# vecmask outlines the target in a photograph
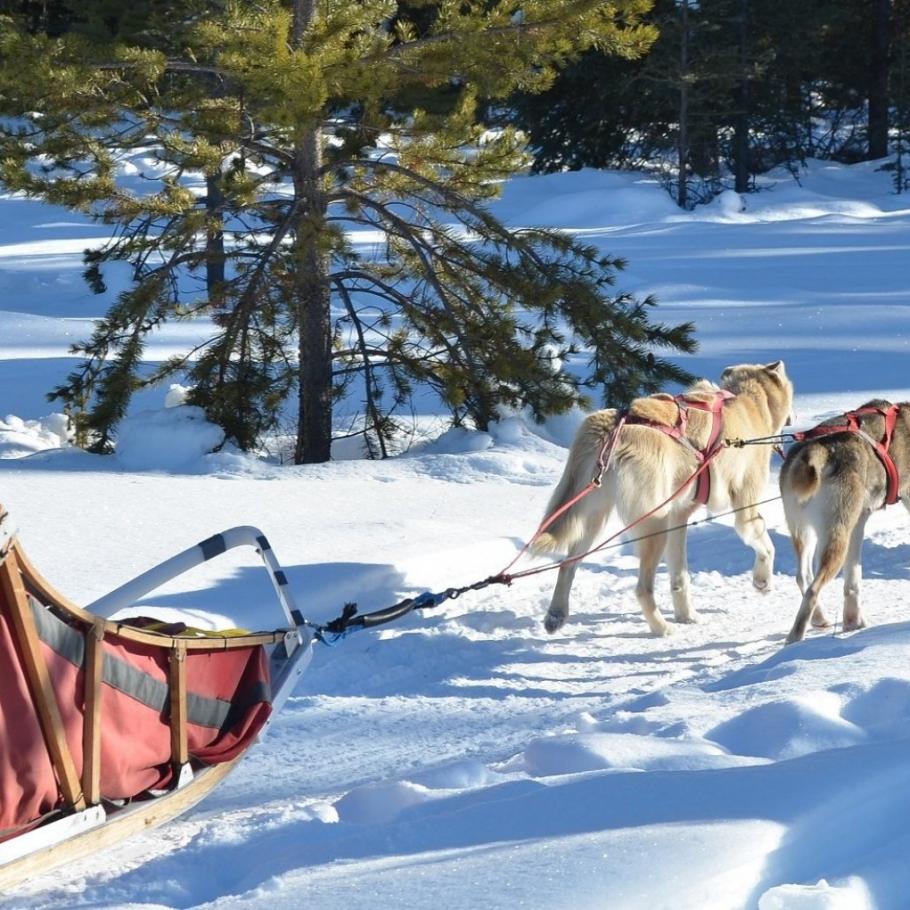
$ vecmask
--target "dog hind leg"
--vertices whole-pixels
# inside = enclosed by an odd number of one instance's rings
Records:
[[[602,529],[613,509],[613,477],[608,477],[601,488],[589,496],[575,507],[579,531],[579,537],[570,545],[566,557],[566,561],[579,556],[591,548],[597,535]],[[549,608],[544,620],[545,630],[552,634],[564,625],[569,615],[569,597],[579,562],[566,562],[559,568]]]
[[[797,501],[793,496],[785,496],[784,505],[789,530],[797,561],[797,570],[796,579],[801,595],[805,595],[814,578],[814,562],[817,549],[818,537],[816,526],[821,519],[812,509],[809,503]],[[809,619],[814,628],[826,628],[830,626],[820,604],[817,603]]]
[[[859,593],[862,574],[861,557],[865,526],[869,513],[864,512],[853,528],[850,539],[844,569],[844,594],[843,625],[844,631],[851,631],[866,627],[866,623],[861,612],[859,602]]]
[[[805,595],[815,576],[814,563],[817,546],[817,534],[813,528],[809,527],[804,530],[804,536],[798,539],[801,545],[796,547],[799,564],[797,581],[801,594]],[[831,623],[825,615],[822,607],[817,601],[810,617],[810,623],[813,628],[821,629],[830,628]],[[794,540],[795,547],[797,539]]]
[[[665,636],[671,633],[672,629],[661,615],[654,597],[654,582],[656,573],[666,542],[666,529],[668,525],[668,519],[654,519],[640,525],[638,529],[642,535],[655,534],[639,541],[636,546],[639,560],[639,571],[636,595],[643,614],[652,632],[656,635]]]
[[[699,622],[699,617],[692,606],[690,596],[690,580],[687,561],[687,528],[683,526],[667,533],[667,561],[670,577],[671,594],[674,608],[674,616],[677,622],[686,623]],[[694,508],[680,516],[680,523],[687,521]]]
[[[817,541],[814,531],[808,528],[804,528],[797,532],[791,532],[791,537],[797,559],[797,571],[796,580],[801,594],[805,594],[814,577],[813,564]]]
[[[805,527],[799,532],[791,534],[798,565],[796,579],[801,595],[805,595],[814,578],[814,568],[813,564],[817,545],[817,535],[812,527]],[[817,602],[810,619],[812,626],[818,628],[825,628],[831,626],[820,606]]]
[[[847,553],[850,536],[848,526],[839,523],[831,529],[823,545],[817,573],[805,591],[796,619],[786,640],[788,644],[802,640],[809,620],[816,608],[818,597],[823,587],[837,575],[843,564]]]

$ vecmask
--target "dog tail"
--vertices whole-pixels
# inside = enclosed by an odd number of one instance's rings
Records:
[[[815,496],[821,484],[822,474],[828,461],[828,451],[826,446],[808,444],[797,451],[792,458],[786,477],[786,483],[799,502],[805,502]]]
[[[574,438],[563,474],[549,501],[545,515],[550,516],[580,493],[591,482],[597,467],[597,460],[610,433],[614,431],[617,418],[617,410],[604,410],[588,415]],[[596,533],[609,516],[612,504],[604,502],[606,483],[559,515],[547,529],[532,541],[530,551],[537,554],[564,553],[581,540]]]

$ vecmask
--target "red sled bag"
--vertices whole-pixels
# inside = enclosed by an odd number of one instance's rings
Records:
[[[244,751],[261,730],[271,712],[268,664],[264,646],[189,651],[140,643],[115,635],[106,635],[102,641],[100,787],[102,799],[129,800],[147,791],[168,788],[174,780],[170,688],[173,659],[185,661],[187,757],[209,765],[229,761]],[[0,603],[0,840],[25,829],[61,805],[62,798],[51,755],[42,731],[39,713],[30,691],[23,656],[17,644],[9,609]],[[81,777],[84,767],[86,638],[83,631],[29,597],[29,607],[77,775]]]

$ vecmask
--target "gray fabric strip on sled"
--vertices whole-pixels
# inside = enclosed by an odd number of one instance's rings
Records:
[[[169,688],[167,684],[153,678],[124,661],[105,653],[103,667],[103,681],[109,685],[155,711],[164,712],[169,704]],[[187,693],[187,715],[189,723],[221,730],[230,718],[254,704],[271,700],[268,684],[260,682],[243,693],[241,698],[234,702]],[[85,639],[80,632],[58,619],[54,614],[29,596],[29,601],[41,641],[69,663],[81,668],[85,659]]]

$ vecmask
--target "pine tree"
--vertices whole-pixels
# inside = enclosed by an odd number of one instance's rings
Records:
[[[750,170],[755,175],[780,165],[788,166],[795,174],[810,156],[821,154],[816,145],[816,133],[824,113],[820,104],[820,87],[815,82],[818,78],[825,18],[820,0],[805,0],[797,17],[774,0],[749,0],[750,23],[749,44],[752,49],[749,64],[749,91],[750,103],[749,144]]]
[[[244,448],[252,448],[275,427],[287,399],[298,395],[296,462],[328,460],[333,400],[344,392],[363,394],[364,432],[372,451],[382,454],[395,429],[395,416],[418,387],[431,387],[459,421],[485,429],[503,406],[528,406],[537,417],[564,410],[599,388],[614,402],[687,375],[655,350],[692,351],[691,325],[665,326],[652,321],[653,302],[612,291],[620,262],[555,231],[506,229],[487,210],[502,180],[527,163],[522,138],[514,128],[489,133],[477,121],[478,103],[549,86],[559,65],[590,47],[633,56],[647,46],[652,33],[637,23],[647,3],[633,0],[607,5],[591,0],[527,0],[517,12],[511,3],[438,0],[397,5],[389,0],[296,0],[292,3],[154,4],[157,16],[129,17],[123,4],[94,0],[71,7],[78,13],[62,37],[24,27],[21,17],[7,17],[0,30],[0,74],[0,97],[8,117],[0,130],[0,179],[13,190],[85,211],[117,229],[109,245],[87,255],[86,277],[100,291],[107,262],[129,261],[136,279],[78,350],[86,359],[54,393],[77,413],[81,430],[97,449],[108,449],[134,390],[174,374],[188,375],[197,402]],[[207,343],[150,371],[141,364],[147,335],[166,322],[205,315],[216,327]],[[117,157],[140,148],[158,156],[169,170],[152,193],[129,192],[117,178]],[[589,367],[578,375],[553,371],[553,356],[583,355]],[[350,231],[377,231],[382,248],[363,250]]]
[[[730,125],[734,105],[731,87],[737,84],[736,37],[725,33],[719,19],[730,16],[726,6],[694,0],[657,0],[645,19],[658,36],[645,56],[631,60],[607,55],[596,49],[586,53],[559,73],[550,88],[542,93],[519,94],[514,101],[515,123],[530,134],[537,170],[546,171],[584,167],[654,167],[673,161],[674,173],[668,175],[668,187],[681,207],[686,208],[713,195],[721,167],[721,132]]]
[[[888,152],[889,118],[889,87],[891,63],[891,47],[893,27],[892,18],[892,7],[894,0],[873,0],[871,12],[871,31],[869,69],[868,108],[868,157],[873,160],[887,156]]]
[[[668,39],[678,13],[673,0],[656,0],[646,19],[656,39],[643,56],[630,58],[604,52],[596,48],[586,51],[558,72],[551,86],[542,91],[520,92],[510,99],[505,111],[493,110],[490,122],[497,122],[497,116],[518,126],[528,134],[534,157],[534,171],[544,173],[583,168],[643,167],[673,148],[677,121],[678,52]]]
[[[893,44],[894,64],[890,70],[893,82],[892,95],[894,99],[894,117],[896,156],[893,180],[895,192],[902,193],[910,190],[910,0],[896,0],[894,11],[894,20],[898,25],[895,31]]]
[[[784,164],[796,172],[809,156],[854,161],[886,155],[890,116],[899,117],[901,33],[906,30],[905,0],[804,0],[796,13],[791,5],[774,0],[657,0],[645,20],[659,32],[647,55],[631,60],[590,51],[562,71],[544,93],[518,96],[515,123],[530,133],[538,171],[585,167],[655,167],[673,162],[671,191],[683,207],[705,198],[730,177],[736,190],[749,190],[755,175]]]

